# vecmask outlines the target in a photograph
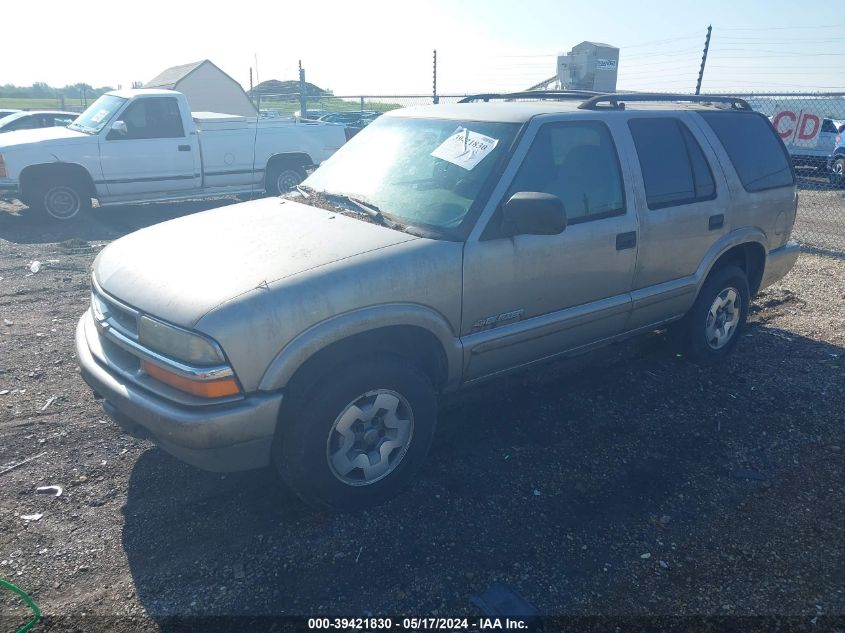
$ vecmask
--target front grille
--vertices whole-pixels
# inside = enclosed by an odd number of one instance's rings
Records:
[[[108,322],[110,326],[115,328],[123,334],[133,339],[137,340],[138,336],[138,312],[122,304],[107,296],[95,285],[92,287],[92,306],[96,320]]]

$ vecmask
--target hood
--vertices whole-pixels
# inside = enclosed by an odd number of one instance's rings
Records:
[[[137,309],[184,327],[191,327],[211,309],[245,292],[343,259],[417,239],[413,236],[339,214],[276,198],[270,198],[223,207],[172,220],[132,233],[112,243],[99,254],[93,266],[97,281],[106,292]]]
[[[64,127],[48,127],[25,130],[18,130],[4,133],[0,133],[0,152],[6,149],[21,145],[28,145],[36,143],[47,142],[52,146],[59,142],[65,141],[69,143],[90,137],[87,134]]]

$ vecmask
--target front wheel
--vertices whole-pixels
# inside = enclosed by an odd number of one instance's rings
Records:
[[[267,174],[266,189],[268,194],[276,196],[291,190],[306,178],[305,170],[301,166],[282,163],[270,167]]]
[[[58,180],[48,184],[34,197],[35,208],[56,220],[69,220],[91,209],[91,197],[76,184],[69,181]]]
[[[434,433],[437,413],[436,394],[430,380],[413,365],[398,358],[385,357],[347,364],[324,376],[301,398],[291,394],[294,401],[284,407],[275,438],[273,452],[274,465],[287,485],[305,502],[323,508],[337,510],[359,510],[379,504],[400,492],[410,481],[426,458]]]
[[[829,177],[830,184],[836,187],[841,187],[845,186],[845,157],[840,156],[833,161],[830,168]]]
[[[693,306],[680,323],[678,332],[688,356],[699,362],[712,362],[723,358],[731,351],[738,341],[739,333],[747,318],[750,302],[750,293],[747,278],[743,270],[736,266],[725,266],[712,272],[703,285]]]

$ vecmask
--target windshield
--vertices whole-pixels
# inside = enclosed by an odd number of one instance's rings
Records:
[[[123,98],[111,95],[102,95],[90,106],[72,123],[68,127],[91,134],[98,133],[106,126],[116,113],[127,100]]]
[[[399,222],[439,232],[455,233],[462,225],[469,211],[500,159],[507,151],[518,129],[518,124],[431,119],[380,117],[346,144],[308,178],[303,184],[322,193],[342,194],[365,201]]]

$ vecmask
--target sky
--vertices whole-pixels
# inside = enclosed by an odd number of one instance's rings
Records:
[[[146,0],[67,10],[67,2],[11,0],[0,11],[0,21],[15,28],[3,28],[0,84],[30,85],[39,80],[55,86],[77,83],[130,87],[133,81],[146,82],[167,67],[209,58],[248,89],[251,66],[259,80],[297,78],[297,61],[302,60],[307,80],[338,95],[430,94],[432,89],[432,50],[438,51],[438,93],[443,94],[522,90],[555,74],[556,56],[586,39],[620,47],[618,90],[694,91],[707,25],[714,26],[702,91],[754,91],[845,90],[845,15],[826,0],[710,0],[706,2],[606,0],[569,2],[564,0],[418,0],[411,2],[320,0],[310,9],[306,1],[239,4],[230,1]]]

